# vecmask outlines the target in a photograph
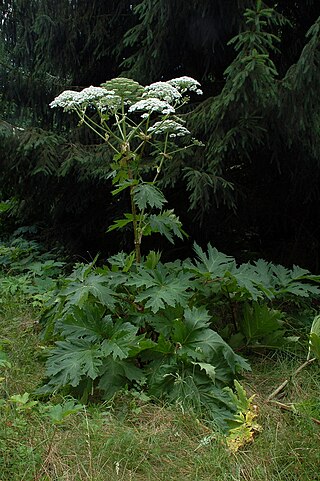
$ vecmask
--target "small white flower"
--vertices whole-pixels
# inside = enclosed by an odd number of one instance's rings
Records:
[[[77,101],[79,97],[80,93],[78,92],[73,91],[69,90],[67,90],[63,92],[52,101],[49,105],[51,108],[60,107],[64,108],[65,110],[69,110],[73,108]]]
[[[171,120],[163,120],[165,121],[156,122],[153,126],[149,127],[148,131],[146,131],[150,134],[161,135],[159,134],[169,133],[169,137],[179,137],[187,135],[191,134],[190,133],[188,129],[187,129],[179,123],[175,121]]]
[[[143,97],[148,97],[157,98],[166,102],[170,103],[174,103],[179,100],[180,100],[181,96],[180,92],[172,85],[167,82],[155,82],[150,85],[145,87]]]
[[[105,96],[100,98],[96,103],[97,108],[102,112],[109,110],[113,112],[117,111],[121,106],[122,100],[120,96],[114,94],[109,92]]]
[[[167,102],[160,100],[157,98],[146,98],[148,99],[138,101],[129,107],[128,111],[129,113],[137,111],[144,111],[146,112],[140,116],[143,118],[147,118],[152,112],[156,112],[164,115],[174,113],[175,109]]]
[[[97,100],[105,96],[107,93],[111,93],[111,91],[109,91],[101,87],[89,86],[81,91],[80,93],[83,100],[84,101],[92,102]]]
[[[186,76],[181,76],[183,77],[175,78],[173,79],[168,81],[169,84],[173,86],[182,93],[184,93],[187,91],[191,91],[196,93],[200,95],[204,92],[199,88],[201,86],[199,82],[196,80],[190,77]]]
[[[79,92],[68,90],[64,91],[49,104],[51,108],[58,107],[62,107],[65,111],[72,110],[76,108],[79,108],[84,111],[86,107],[90,104],[95,104],[100,103],[104,101],[103,105],[106,105],[108,101],[115,98],[114,91],[109,91],[103,88],[91,86],[86,88]]]

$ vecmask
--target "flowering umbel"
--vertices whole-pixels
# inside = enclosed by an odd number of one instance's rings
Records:
[[[137,111],[142,112],[141,117],[146,118],[155,113],[162,115],[168,115],[174,113],[176,108],[187,101],[184,95],[188,92],[193,92],[197,94],[202,94],[199,82],[187,76],[173,79],[166,82],[156,82],[144,87],[143,87],[133,80],[124,78],[117,78],[106,82],[100,87],[91,86],[79,91],[65,90],[50,103],[50,108],[61,107],[66,111],[74,110],[79,112],[84,110],[90,105],[100,110],[114,113],[119,110],[124,106],[128,106],[128,112],[132,113]]]
[[[190,100],[190,93],[201,94],[200,83],[189,77],[182,77],[163,82],[156,82],[144,87],[134,80],[120,77],[107,81],[99,87],[90,86],[80,91],[65,90],[50,103],[51,108],[59,107],[68,112],[74,111],[80,117],[80,124],[84,124],[103,140],[113,154],[110,164],[110,176],[115,187],[112,194],[116,195],[125,190],[129,191],[131,212],[125,213],[123,219],[116,220],[108,230],[120,229],[130,224],[133,230],[134,258],[138,264],[141,259],[140,248],[143,236],[147,236],[153,233],[160,233],[173,243],[173,236],[183,238],[184,233],[181,222],[171,209],[164,210],[164,206],[167,202],[163,194],[156,184],[164,164],[186,149],[198,145],[188,129],[184,126],[184,122],[177,114],[177,110]],[[158,209],[159,214],[153,213]]]

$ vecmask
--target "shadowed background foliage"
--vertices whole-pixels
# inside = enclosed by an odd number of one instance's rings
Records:
[[[36,226],[39,236],[49,244],[59,241],[75,254],[89,256],[101,251],[104,256],[129,247],[128,234],[105,234],[107,227],[120,213],[120,207],[110,194],[111,187],[108,178],[110,153],[87,130],[76,127],[76,118],[49,109],[48,104],[61,90],[96,85],[119,75],[129,76],[143,84],[185,75],[191,76],[202,82],[204,93],[201,101],[194,99],[191,113],[185,111],[185,118],[205,147],[171,165],[165,176],[164,185],[170,205],[174,206],[190,236],[189,242],[173,247],[153,239],[152,246],[165,250],[168,258],[187,255],[194,240],[201,244],[211,241],[219,249],[245,260],[259,256],[285,264],[297,263],[315,270],[320,268],[319,247],[319,172],[320,6],[318,0],[285,0],[260,2],[255,0],[171,0],[102,1],[66,0],[1,0],[0,62],[0,199],[7,206],[0,226],[3,236],[21,226]],[[255,24],[246,24],[245,8],[257,8]],[[262,14],[265,8],[275,8],[267,14]]]

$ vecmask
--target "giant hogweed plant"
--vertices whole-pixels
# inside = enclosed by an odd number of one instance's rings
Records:
[[[193,406],[199,410],[206,406],[218,417],[220,411],[224,413],[220,418],[221,422],[230,415],[228,396],[220,390],[232,382],[237,372],[249,368],[248,364],[229,347],[217,333],[210,328],[210,315],[206,308],[192,304],[192,273],[183,271],[175,264],[170,267],[160,263],[160,257],[152,252],[143,260],[141,253],[142,237],[158,232],[172,242],[175,236],[183,238],[182,224],[171,209],[163,209],[167,201],[157,184],[164,164],[183,151],[200,143],[193,139],[176,111],[188,102],[190,93],[201,94],[200,83],[189,77],[181,77],[164,82],[159,82],[143,87],[131,79],[117,78],[106,82],[99,87],[88,87],[80,92],[64,91],[49,106],[78,114],[80,122],[90,128],[113,153],[112,172],[113,194],[118,195],[124,191],[129,193],[131,210],[113,224],[109,230],[132,226],[134,249],[130,255],[119,254],[112,259],[110,265],[101,270],[88,266],[79,266],[73,273],[49,310],[46,332],[57,340],[49,356],[47,366],[48,383],[41,392],[64,387],[79,390],[85,398],[95,388],[108,398],[127,385],[141,386],[152,397],[162,397]]]
[[[232,426],[237,415],[237,408],[228,388],[243,370],[249,369],[248,363],[228,345],[213,328],[225,321],[217,318],[217,306],[230,304],[238,309],[237,321],[239,332],[245,342],[258,348],[267,344],[276,346],[285,339],[286,326],[280,312],[267,306],[291,299],[307,299],[319,294],[319,278],[300,268],[288,269],[261,261],[251,264],[237,265],[234,259],[209,246],[207,252],[195,245],[195,259],[170,263],[162,263],[158,254],[150,252],[138,266],[132,263],[132,256],[120,253],[110,258],[106,266],[78,265],[49,303],[45,318],[45,337],[56,342],[49,350],[47,364],[47,384],[40,389],[39,393],[49,393],[61,389],[87,400],[93,394],[108,399],[121,389],[141,390],[150,397],[177,403],[203,414],[224,429]]]
[[[157,82],[145,87],[131,79],[123,78],[116,78],[106,82],[100,87],[91,86],[79,92],[67,90],[63,92],[49,105],[53,108],[61,107],[67,112],[75,112],[78,116],[81,124],[85,124],[100,138],[113,153],[113,158],[111,176],[114,187],[113,194],[118,195],[125,190],[129,191],[131,211],[109,227],[109,231],[122,228],[128,225],[132,225],[135,257],[136,262],[140,264],[142,238],[153,233],[160,233],[173,243],[173,236],[183,237],[182,224],[172,210],[163,208],[167,202],[157,184],[163,165],[181,152],[200,143],[193,138],[176,111],[189,101],[188,93],[202,94],[199,82],[189,77],[181,77],[164,82]]]
[[[71,275],[63,280],[49,303],[43,319],[45,338],[55,343],[48,351],[47,368],[47,384],[38,390],[40,394],[61,390],[79,395],[84,402],[94,395],[109,399],[122,388],[142,391],[151,399],[160,399],[181,404],[205,415],[224,430],[231,426],[239,412],[230,389],[241,371],[251,369],[245,359],[234,351],[214,329],[229,321],[217,319],[217,306],[228,305],[239,314],[234,318],[234,332],[244,345],[258,345],[280,341],[285,331],[280,313],[267,307],[267,303],[292,296],[304,298],[319,294],[318,278],[299,268],[291,270],[260,261],[255,264],[237,265],[234,259],[219,252],[209,245],[207,252],[195,245],[195,259],[162,264],[160,254],[151,251],[145,256],[141,255],[142,237],[158,231],[172,242],[174,234],[180,238],[183,234],[181,223],[171,210],[163,210],[166,201],[157,184],[163,166],[172,156],[196,144],[174,110],[188,101],[187,91],[200,93],[198,81],[183,77],[167,82],[160,82],[144,87],[129,79],[114,79],[99,87],[90,87],[80,92],[65,91],[50,106],[76,112],[82,123],[89,125],[114,153],[112,177],[115,195],[127,190],[130,197],[131,212],[127,213],[110,228],[121,228],[129,224],[133,227],[134,249],[131,254],[120,253],[110,258],[105,266],[78,264]]]

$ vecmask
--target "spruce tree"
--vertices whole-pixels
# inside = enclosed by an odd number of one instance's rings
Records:
[[[51,228],[64,230],[72,218],[71,239],[80,227],[93,235],[98,225],[101,233],[110,222],[106,217],[116,208],[111,199],[101,222],[101,212],[90,196],[93,188],[98,199],[106,199],[108,154],[101,144],[96,145],[84,129],[75,130],[71,116],[68,123],[48,108],[48,103],[63,89],[96,85],[118,75],[129,75],[144,84],[186,74],[198,79],[204,87],[204,101],[198,104],[194,115],[185,114],[185,118],[197,131],[197,137],[206,144],[192,158],[184,157],[167,168],[166,185],[177,204],[185,212],[187,190],[193,212],[184,216],[187,222],[197,213],[205,222],[206,229],[189,221],[191,237],[201,241],[210,238],[223,248],[227,238],[231,239],[230,248],[246,248],[244,238],[257,239],[256,246],[283,242],[282,260],[294,255],[288,246],[295,241],[301,251],[305,237],[318,248],[317,210],[313,207],[318,201],[319,115],[319,6],[317,0],[272,0],[264,2],[257,0],[213,0],[183,2],[179,0],[144,0],[113,2],[86,1],[13,0],[2,2],[3,14],[0,49],[1,95],[0,99],[2,192],[5,197],[14,196],[20,201],[20,222],[33,222],[38,219]],[[13,126],[24,127],[23,132]],[[297,224],[301,233],[295,233]]]

